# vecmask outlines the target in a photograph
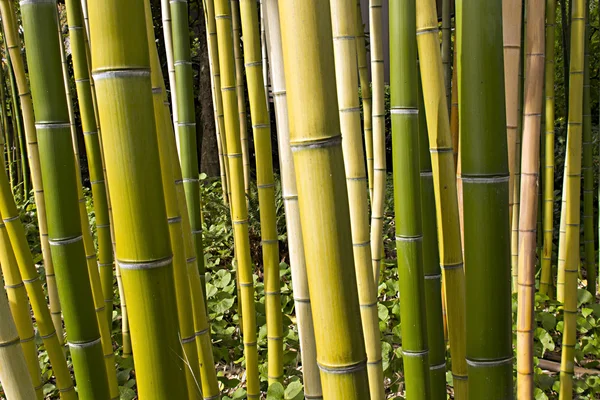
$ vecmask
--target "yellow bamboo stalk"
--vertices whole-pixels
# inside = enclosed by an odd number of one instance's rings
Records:
[[[384,64],[383,41],[382,0],[369,0],[370,46],[373,98],[373,113],[372,117],[373,125],[373,188],[371,222],[371,233],[372,267],[376,286],[378,285],[382,260],[384,252],[383,243],[383,220],[385,204],[386,180],[385,120]]]
[[[455,395],[455,399],[466,399],[468,391],[466,354],[465,278],[463,264],[460,226],[452,141],[444,87],[443,70],[440,49],[436,5],[434,0],[419,0],[417,4],[417,41],[428,130],[434,180],[440,261],[442,271],[452,365]]]

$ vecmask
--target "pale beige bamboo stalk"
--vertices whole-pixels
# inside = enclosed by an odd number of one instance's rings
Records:
[[[316,349],[313,320],[306,271],[304,248],[299,211],[294,162],[290,146],[286,90],[280,25],[278,0],[263,0],[265,7],[264,19],[266,23],[266,35],[276,120],[281,178],[282,194],[285,211],[289,253],[289,261],[292,272],[292,284],[300,347],[305,398],[314,399],[322,399],[321,381],[316,360]]]
[[[163,27],[164,46],[166,55],[170,94],[172,113],[172,119],[175,132],[175,136],[177,144],[177,149],[179,153],[179,136],[177,132],[178,123],[177,118],[178,114],[177,109],[177,95],[175,71],[174,63],[173,48],[172,29],[171,14],[169,0],[161,0],[161,15]]]

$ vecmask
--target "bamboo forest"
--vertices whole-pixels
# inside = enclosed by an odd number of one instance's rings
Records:
[[[0,400],[547,400],[600,399],[600,130],[600,4],[593,0],[0,0],[0,211]]]

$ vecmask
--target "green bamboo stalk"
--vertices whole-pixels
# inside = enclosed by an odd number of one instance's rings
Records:
[[[419,148],[418,89],[416,30],[416,0],[392,0],[390,4],[390,86],[391,100],[394,197],[397,253],[404,255],[398,259],[401,328],[402,332],[402,346],[406,391],[406,397],[413,399],[431,399],[431,392],[429,361],[429,347],[428,343],[423,263],[423,235],[421,213],[421,201]]]
[[[576,341],[577,307],[577,288],[578,268],[580,252],[580,218],[581,166],[583,107],[584,66],[586,10],[586,0],[574,0],[572,4],[571,32],[570,45],[571,50],[569,67],[570,69],[568,129],[567,133],[566,178],[565,182],[567,199],[565,217],[566,232],[565,237],[564,300],[564,322],[561,361],[559,400],[573,399],[573,379],[574,357]]]
[[[517,398],[522,399],[532,399],[534,390],[533,334],[536,327],[534,314],[535,296],[536,248],[536,227],[537,221],[540,142],[544,81],[544,49],[545,0],[530,0],[527,5],[528,28],[526,32],[526,66],[523,125],[523,148],[521,164],[521,174],[519,230],[518,292],[517,329]]]
[[[78,392],[82,397],[92,399],[106,399],[109,395],[108,379],[103,355],[99,329],[94,316],[94,304],[88,270],[79,267],[86,259],[78,204],[76,163],[73,152],[68,110],[61,63],[56,8],[54,1],[40,0],[23,0],[21,4],[27,59],[30,70],[30,78],[40,152],[40,161],[43,183],[47,190],[46,202],[49,225],[49,241],[53,260],[55,264],[59,294],[64,312],[65,324],[69,332],[69,346],[77,382]]]
[[[373,198],[373,177],[374,173],[373,156],[373,132],[371,83],[369,77],[369,68],[367,63],[366,40],[366,34],[364,28],[362,17],[361,5],[360,0],[357,2],[356,23],[356,42],[357,50],[358,72],[360,81],[361,95],[363,111],[363,123],[365,148],[369,194],[371,201]]]
[[[591,112],[590,89],[590,76],[589,53],[590,34],[589,13],[589,0],[586,1],[586,18],[584,60],[583,112],[583,163],[582,167],[583,175],[583,197],[584,207],[583,214],[585,255],[584,262],[585,268],[587,275],[587,289],[591,294],[596,294],[596,282],[597,274],[595,258],[593,207],[594,184],[593,161],[593,146]]]
[[[334,0],[330,2],[331,8],[336,79],[342,140],[342,145],[349,205],[356,278],[358,287],[358,295],[367,356],[367,369],[371,399],[385,399],[385,394],[378,312],[377,307],[377,285],[373,282],[372,259],[370,241],[367,179],[365,167],[360,118],[360,105],[358,95],[358,71],[355,66],[357,58],[357,46],[355,42],[356,22],[356,9],[353,5],[354,0]]]
[[[464,249],[466,269],[467,323],[467,359],[469,380],[468,390],[470,399],[506,399],[512,397],[512,329],[511,314],[509,209],[508,205],[509,185],[509,173],[507,143],[504,137],[506,117],[502,107],[498,111],[498,105],[505,102],[504,75],[490,66],[501,66],[503,58],[502,19],[502,0],[475,3],[457,1],[457,41],[461,158],[464,210]],[[533,231],[533,251],[535,255],[535,231]],[[534,169],[537,175],[537,162]],[[541,90],[539,102],[541,109]],[[536,146],[534,153],[539,154]]]
[[[250,181],[250,158],[248,144],[247,111],[246,106],[244,68],[244,55],[242,49],[241,37],[242,33],[240,11],[240,0],[231,0],[232,27],[233,31],[233,47],[235,63],[235,76],[237,89],[239,116],[240,130],[240,136],[242,144],[243,174],[244,172],[244,188],[246,196],[250,195],[249,189]]]
[[[352,241],[337,103],[330,10],[328,2],[312,0],[292,0],[279,3],[289,117],[290,142],[294,160],[309,287],[313,308],[318,363],[320,370],[324,398],[354,400],[370,398],[366,365],[367,361],[361,324],[356,275],[348,266],[354,264]],[[320,204],[316,216],[314,204]]]
[[[16,193],[20,194],[24,200],[29,196],[28,179],[28,175],[26,159],[26,153],[24,143],[22,116],[17,97],[17,91],[14,72],[9,55],[8,71],[11,88],[12,104],[13,126],[15,129],[13,138],[15,138],[15,148],[18,143],[18,156],[15,158],[17,162],[17,173],[16,175],[18,187]]]
[[[14,192],[13,180],[14,172],[13,170],[12,141],[11,133],[12,129],[12,124],[8,124],[8,114],[12,117],[11,106],[12,99],[9,92],[8,100],[4,95],[5,91],[4,86],[6,82],[4,75],[4,71],[2,66],[2,77],[0,81],[2,93],[4,99],[2,102],[3,126],[3,130],[5,146],[7,168],[11,188]],[[8,50],[6,51],[7,59],[6,58],[7,70],[10,63]],[[5,90],[9,90],[8,85]]]
[[[155,39],[149,2],[145,0],[145,16],[151,66],[152,91],[155,121],[156,121],[162,181],[170,235],[171,245],[173,252],[173,271],[178,315],[180,339],[186,363],[185,373],[189,399],[201,399],[200,381],[199,383],[200,372],[193,320],[192,303],[183,238],[182,221],[176,192],[173,166],[166,142],[173,133],[171,127],[171,120],[165,118],[165,113],[163,85],[162,75],[155,43]],[[175,17],[174,22],[181,22]],[[184,185],[184,199],[185,197],[185,182]]]
[[[177,90],[177,125],[176,132],[179,139],[179,155],[182,172],[188,210],[196,250],[196,254],[204,254],[202,239],[201,204],[199,185],[196,126],[193,97],[193,80],[188,21],[188,0],[170,0],[173,36],[173,52]],[[205,283],[205,267],[202,257],[198,261],[199,272],[202,282]]]
[[[240,6],[241,26],[244,39],[244,58],[248,88],[248,92],[256,158],[256,169],[260,216],[266,302],[268,353],[268,378],[269,384],[283,380],[283,330],[280,291],[281,284],[279,276],[279,248],[276,221],[275,198],[275,182],[273,170],[270,122],[270,115],[265,96],[261,56],[261,45],[257,5],[255,0],[240,0]]]
[[[28,372],[28,365],[22,349],[22,340],[20,334],[15,325],[7,299],[5,290],[1,289],[0,292],[0,383],[7,398],[14,400],[28,400],[41,398],[34,388],[31,375]]]
[[[108,214],[108,202],[98,135],[98,127],[94,110],[87,57],[83,15],[80,2],[76,0],[66,0],[68,22],[71,40],[70,44],[73,62],[74,77],[78,96],[80,112],[90,175],[96,220],[96,224],[98,239],[98,268],[100,272],[101,285],[109,327],[112,326],[113,292],[113,272],[114,266],[110,230],[110,222]]]
[[[512,256],[511,260],[513,281],[513,289],[516,290],[516,279],[518,263],[518,210],[514,209],[515,196],[514,192],[517,187],[515,181],[515,169],[518,161],[517,156],[516,144],[520,134],[518,128],[519,113],[518,109],[519,99],[519,75],[521,55],[521,43],[522,7],[523,0],[503,0],[502,6],[503,32],[504,59],[505,94],[506,114],[506,132],[508,149],[510,181],[509,186],[509,222],[512,226],[511,247]]]
[[[455,399],[466,399],[468,390],[467,379],[467,365],[465,355],[466,349],[465,280],[462,256],[461,237],[452,141],[445,97],[443,87],[443,69],[439,45],[437,16],[434,1],[430,0],[417,1],[417,41],[421,75],[426,79],[422,81],[432,164],[436,206],[440,260],[442,271],[447,314],[448,333],[452,358],[452,371],[454,378]]]
[[[289,261],[292,272],[292,284],[299,339],[305,397],[311,399],[323,399],[320,377],[316,359],[316,349],[313,318],[309,293],[304,250],[298,203],[298,197],[293,156],[290,146],[289,127],[286,89],[281,38],[281,31],[278,0],[265,0],[265,19],[267,23],[267,46],[269,54],[272,88],[273,93],[277,128],[282,194],[284,204],[288,239]],[[369,276],[371,276],[371,271],[369,266]]]
[[[451,35],[451,0],[442,0],[442,25],[441,29],[442,33],[441,54],[444,73],[444,80],[446,96],[446,99],[449,115],[451,110],[452,75],[452,57],[451,48],[452,44]]]
[[[64,338],[60,304],[53,264],[48,241],[48,232],[46,218],[46,209],[39,162],[39,156],[32,101],[23,61],[20,51],[21,46],[13,4],[7,0],[0,0],[0,9],[2,16],[3,32],[10,59],[9,63],[14,71],[22,112],[27,146],[27,150],[32,183],[38,216],[38,223],[41,247],[46,275],[51,316],[60,345],[64,345]],[[71,386],[69,374],[64,373],[58,366],[61,377],[61,385],[66,390]],[[26,274],[21,271],[22,276],[26,279]],[[50,334],[50,329],[45,333]],[[61,365],[62,361],[56,360]],[[16,212],[10,216],[15,216]]]
[[[544,235],[539,289],[540,293],[552,296],[552,258],[554,207],[554,178],[555,164],[554,153],[555,133],[554,129],[555,119],[554,81],[555,77],[555,34],[556,12],[556,0],[547,0],[546,7],[545,58],[545,106],[544,110],[545,122],[545,151],[543,175],[543,231]]]
[[[418,90],[419,103],[419,137],[421,193],[421,207],[423,238],[423,266],[425,282],[425,297],[429,354],[431,396],[433,400],[446,400],[446,354],[445,331],[442,298],[442,276],[440,267],[437,237],[437,231],[435,215],[435,199],[432,170],[426,119],[421,84],[420,73]]]
[[[4,288],[5,288],[11,313],[13,318],[23,351],[28,371],[35,389],[35,398],[40,400],[43,399],[43,385],[41,380],[41,376],[34,330],[30,313],[27,295],[9,239],[4,224],[0,222],[0,264],[2,268],[2,274],[4,278]],[[0,297],[4,296],[0,292]]]
[[[269,63],[267,51],[266,36],[266,23],[264,17],[264,0],[259,0],[260,14],[259,27],[260,25],[260,35],[261,53],[262,61],[263,79],[265,95],[266,105],[268,111],[270,109],[269,100]]]
[[[162,183],[160,179],[160,166],[151,90],[149,51],[143,0],[113,0],[98,2],[89,3],[89,18],[92,41],[92,74],[95,84],[107,176],[112,200],[114,229],[116,241],[116,257],[122,276],[124,292],[128,308],[137,384],[139,397],[145,399],[188,398],[182,348],[178,335],[178,322],[172,262],[172,257]]]
[[[234,235],[235,252],[239,277],[238,281],[243,319],[243,329],[244,352],[246,360],[247,392],[249,399],[258,399],[260,395],[258,372],[258,364],[256,322],[256,318],[254,302],[254,290],[248,231],[248,213],[244,190],[242,144],[240,137],[240,120],[241,116],[238,110],[238,97],[236,88],[235,69],[233,48],[235,36],[232,30],[232,16],[229,0],[216,0],[215,5],[215,14],[219,53],[219,60],[221,76],[221,89],[223,102],[227,152],[230,176],[229,180],[231,193],[230,202]]]
[[[384,254],[383,241],[383,220],[385,204],[386,180],[385,120],[384,64],[383,43],[382,0],[369,0],[370,45],[373,97],[373,112],[372,116],[373,126],[373,189],[371,219],[371,241],[373,272],[376,286],[378,286],[382,259]]]

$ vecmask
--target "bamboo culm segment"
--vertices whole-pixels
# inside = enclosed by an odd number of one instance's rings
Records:
[[[372,75],[372,86],[373,156],[373,189],[371,219],[371,245],[375,286],[378,286],[382,259],[384,255],[383,240],[383,223],[385,204],[386,180],[385,120],[384,64],[383,41],[382,0],[369,0],[370,42],[371,67]]]
[[[370,399],[366,365],[366,356],[362,328],[360,319],[347,317],[360,315],[355,271],[346,267],[354,264],[348,202],[341,143],[336,91],[330,9],[327,2],[311,0],[293,0],[279,3],[280,11],[290,128],[290,142],[293,153],[309,286],[313,308],[318,363],[320,368],[324,398],[355,400]],[[320,205],[315,215],[314,203]]]
[[[535,273],[537,257],[536,250],[536,227],[537,221],[540,144],[544,80],[544,58],[545,44],[544,40],[545,26],[545,0],[530,0],[527,4],[528,25],[526,35],[526,66],[523,126],[523,147],[521,165],[521,176],[519,230],[519,251],[518,268],[517,355],[517,399],[529,399],[533,397],[534,387],[533,337],[536,326],[534,313],[535,297]]]
[[[29,400],[42,398],[34,387],[26,359],[22,347],[20,333],[17,329],[10,309],[5,290],[0,288],[0,383],[6,396],[12,400]]]
[[[555,161],[554,154],[555,132],[555,117],[554,80],[555,70],[555,34],[556,12],[556,0],[546,0],[546,21],[545,44],[545,101],[544,105],[545,125],[545,152],[543,174],[543,247],[541,261],[541,271],[539,287],[539,292],[552,297],[552,258],[553,236],[554,202],[554,181]]]
[[[118,244],[116,257],[121,271],[125,296],[127,301],[139,397],[147,399],[188,398],[182,348],[178,335],[178,323],[171,251],[163,189],[160,179],[160,167],[151,91],[149,52],[143,0],[90,2],[89,14],[92,49],[93,70],[104,150],[113,214],[115,239]]]
[[[559,400],[568,400],[573,398],[573,375],[577,317],[577,291],[578,269],[580,250],[580,207],[582,138],[584,69],[586,0],[574,0],[572,10],[571,25],[569,91],[569,100],[566,161],[565,172],[566,201],[565,214],[565,255],[564,278],[564,329],[562,347]]]
[[[419,73],[419,85],[418,89],[419,103],[419,148],[420,178],[422,227],[423,231],[423,267],[425,282],[425,297],[429,354],[431,397],[434,400],[446,400],[446,350],[444,317],[443,313],[442,276],[440,267],[437,237],[437,229],[435,215],[435,197],[429,144],[421,81]]]
[[[231,0],[232,27],[233,33],[233,45],[235,65],[235,70],[238,104],[240,131],[240,138],[242,146],[243,176],[244,174],[244,188],[246,196],[250,196],[250,160],[248,138],[248,129],[247,125],[248,121],[247,115],[245,89],[244,59],[245,55],[242,49],[242,42],[241,38],[242,34],[240,8],[240,0]]]
[[[188,0],[170,0],[173,34],[173,51],[177,92],[177,127],[176,131],[179,139],[180,152],[179,153],[189,217],[195,244],[196,254],[204,254],[204,247],[202,241],[201,203],[199,187],[199,177],[197,149],[196,126],[193,96],[193,80],[188,21]],[[198,264],[201,280],[205,283],[205,274],[204,257],[199,257]]]
[[[38,223],[40,234],[40,242],[47,276],[48,288],[48,295],[54,323],[60,345],[64,344],[64,337],[60,315],[61,308],[58,293],[50,249],[48,242],[46,215],[46,210],[39,159],[39,154],[32,101],[22,56],[20,52],[21,44],[13,4],[7,0],[0,0],[0,6],[4,35],[9,56],[9,74],[11,66],[15,76],[23,119],[29,164],[35,201],[38,213]],[[71,384],[65,381],[64,389],[68,388]]]
[[[260,215],[266,301],[268,353],[268,377],[269,383],[283,381],[283,330],[280,292],[279,263],[279,250],[276,220],[275,197],[275,181],[273,173],[270,121],[270,116],[265,95],[261,57],[260,33],[258,23],[258,12],[255,0],[240,0],[240,7],[241,22],[244,40],[244,58],[245,64],[256,158],[256,169]]]
[[[242,144],[240,138],[240,130],[234,61],[232,48],[233,44],[231,20],[231,8],[228,0],[215,0],[215,9],[221,78],[221,88],[223,103],[227,150],[230,176],[230,184],[231,190],[230,203],[234,235],[235,252],[239,277],[238,285],[241,293],[244,351],[246,362],[247,386],[248,399],[258,399],[260,395],[258,372],[258,363],[256,321],[256,315],[254,301],[254,290],[248,231],[248,212],[244,190],[242,152]]]
[[[72,144],[68,109],[61,64],[56,10],[55,3],[41,1],[21,2],[21,8],[28,64],[30,68],[30,77],[33,105],[35,111],[43,184],[46,189],[46,199],[49,241],[65,323],[69,333],[68,341],[79,394],[84,398],[103,400],[110,397],[107,374],[93,299],[88,269],[79,268],[86,260],[79,211],[76,167]]]
[[[35,335],[29,308],[29,304],[25,287],[20,275],[14,253],[12,249],[6,229],[3,223],[0,223],[0,264],[2,268],[2,273],[9,306],[25,359],[29,376],[35,389],[35,398],[40,400],[43,399],[43,385],[41,381],[41,373],[39,365],[37,349],[35,341]],[[4,298],[4,294],[0,292],[0,297]],[[3,325],[8,323],[2,320]],[[5,392],[8,388],[4,385]]]
[[[385,399],[381,344],[377,306],[377,287],[373,279],[372,258],[370,242],[367,176],[365,168],[360,117],[360,106],[358,94],[358,71],[356,67],[357,47],[355,42],[356,22],[354,0],[332,0],[331,9],[333,36],[333,45],[341,132],[350,214],[354,260],[363,332],[365,337],[365,347],[367,355],[367,371],[369,380],[370,396],[372,400]]]
[[[586,1],[586,23],[585,34],[584,67],[583,106],[583,135],[582,139],[583,151],[583,163],[582,167],[583,179],[583,214],[585,259],[585,268],[587,276],[587,289],[592,295],[596,295],[596,286],[597,274],[595,256],[593,209],[594,180],[593,165],[593,146],[590,91],[589,38],[590,38],[589,5],[589,0]]]
[[[293,156],[290,145],[287,100],[282,47],[278,0],[264,0],[265,12],[264,18],[267,22],[267,46],[270,65],[272,87],[273,91],[281,176],[282,197],[284,204],[288,237],[288,246],[290,254],[290,266],[292,270],[292,283],[296,316],[300,345],[305,398],[322,399],[321,382],[316,360],[316,348],[310,296],[309,297],[305,258],[298,203],[298,197]]]
[[[442,35],[441,54],[444,74],[444,79],[446,98],[446,103],[448,108],[448,112],[450,115],[451,107],[452,77],[452,54],[451,49],[452,45],[451,34],[452,36],[451,21],[451,0],[442,0],[442,25],[441,27]]]
[[[438,229],[439,249],[447,311],[448,331],[452,360],[452,369],[456,399],[467,399],[467,367],[465,355],[466,349],[465,280],[462,256],[461,238],[455,173],[451,134],[443,85],[443,69],[439,45],[437,17],[434,0],[423,0],[416,3],[417,21],[417,41],[430,148],[436,204],[436,217]]]
[[[390,66],[391,72],[390,83],[391,101],[394,202],[396,222],[396,245],[399,256],[398,263],[402,348],[406,390],[406,397],[413,399],[431,399],[431,392],[425,296],[425,287],[423,265],[423,236],[421,215],[419,146],[418,87],[416,29],[416,0],[392,0],[390,4]]]
[[[370,199],[373,199],[373,137],[372,102],[371,83],[369,77],[369,67],[367,63],[366,35],[363,23],[361,5],[360,0],[357,2],[356,23],[356,36],[357,56],[363,112],[363,119],[364,139],[366,158],[368,185]]]

